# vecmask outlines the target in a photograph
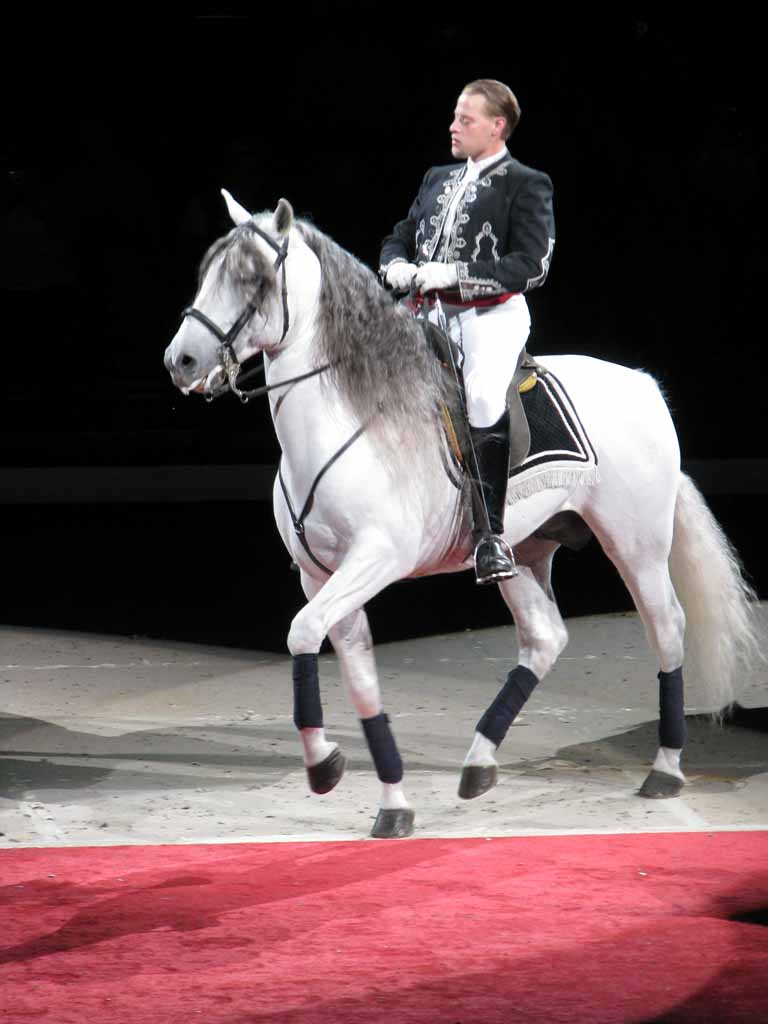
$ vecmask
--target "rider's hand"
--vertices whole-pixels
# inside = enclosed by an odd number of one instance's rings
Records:
[[[418,268],[415,264],[407,262],[399,262],[392,265],[387,271],[385,277],[385,281],[394,291],[401,292],[407,292],[416,273]]]
[[[421,293],[433,290],[441,290],[455,287],[458,281],[458,273],[456,264],[449,264],[437,262],[428,262],[420,267],[415,275],[414,282]]]

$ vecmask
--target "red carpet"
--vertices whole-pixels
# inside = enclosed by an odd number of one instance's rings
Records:
[[[365,842],[8,850],[0,852],[0,1020],[5,1024],[28,1022],[114,1024],[192,1024],[263,1024],[446,1024],[642,1022],[727,1024],[768,1022],[768,832]]]

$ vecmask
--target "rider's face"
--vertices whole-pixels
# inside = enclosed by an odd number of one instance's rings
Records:
[[[503,148],[504,139],[502,135],[505,125],[505,118],[490,116],[487,110],[485,97],[476,93],[462,93],[457,102],[453,120],[450,126],[452,156],[459,158],[471,158],[476,161],[492,155]]]

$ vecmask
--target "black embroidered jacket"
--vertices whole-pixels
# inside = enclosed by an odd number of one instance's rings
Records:
[[[461,301],[468,302],[509,292],[526,292],[544,283],[550,266],[555,239],[551,181],[546,174],[526,166],[506,154],[483,172],[477,181],[469,183],[459,203],[448,237],[441,237],[443,224],[452,198],[464,175],[466,164],[435,167],[427,171],[418,194],[405,220],[399,222],[382,243],[379,272],[383,277],[394,262],[405,261],[421,264],[432,261],[457,263]]]

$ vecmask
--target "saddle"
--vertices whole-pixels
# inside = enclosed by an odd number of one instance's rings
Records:
[[[547,369],[530,356],[524,347],[520,355],[516,369],[507,392],[507,404],[510,416],[510,466],[519,465],[528,455],[531,443],[531,432],[520,395],[534,389],[540,377],[547,375]],[[461,378],[456,382],[451,366],[458,366],[461,355],[457,344],[436,325],[426,320],[418,320],[428,343],[435,353],[454,387],[460,390],[461,405],[465,405]],[[442,412],[446,434],[453,454],[459,464],[463,467],[469,463],[468,454],[448,408],[443,406]]]
[[[541,394],[541,404],[534,399],[533,389],[551,373],[523,349],[507,393],[507,403],[510,415],[510,475],[514,476],[528,457],[531,449],[532,435],[522,396],[526,395],[526,401],[531,409],[540,404],[548,405],[551,400],[548,384],[542,383],[539,388],[548,394]],[[563,511],[556,514],[540,526],[532,535],[537,539],[555,542],[576,552],[588,544],[593,532],[575,511]],[[437,326],[425,320],[419,321],[428,343],[435,353],[461,403],[465,407],[462,378],[457,381],[452,368],[458,365],[460,354],[457,344]],[[456,465],[463,472],[470,463],[466,425],[459,430],[446,404],[441,409],[445,434]],[[535,426],[537,436],[536,451],[540,451],[542,426],[536,417]],[[559,444],[569,444],[560,439]]]

